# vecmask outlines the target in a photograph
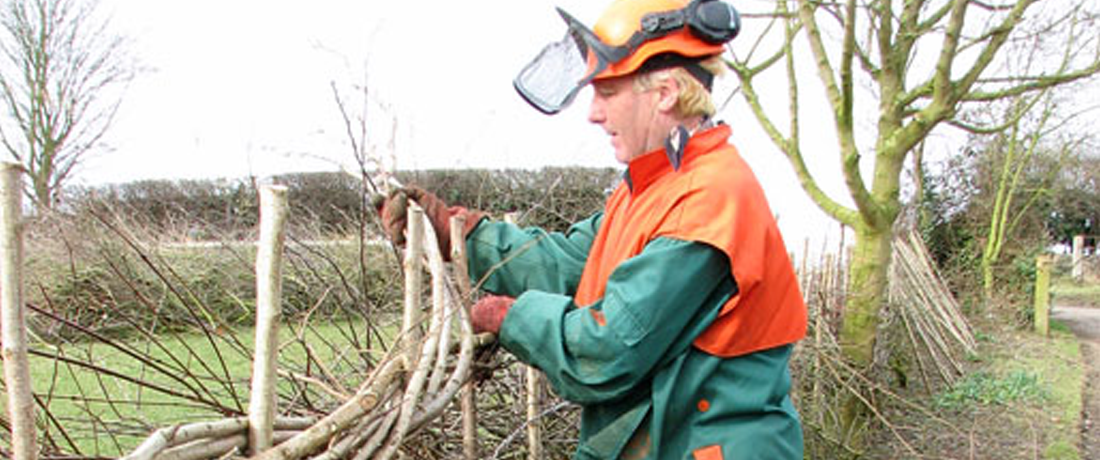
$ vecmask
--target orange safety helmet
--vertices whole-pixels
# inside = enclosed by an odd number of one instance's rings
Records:
[[[598,20],[594,32],[562,9],[557,9],[568,27],[564,39],[546,46],[536,58],[523,68],[514,81],[515,88],[526,101],[543,113],[554,114],[568,106],[582,88],[594,80],[630,74],[646,65],[649,70],[681,64],[699,78],[706,79],[705,71],[685,64],[703,57],[723,53],[725,43],[733,39],[740,31],[740,16],[732,6],[719,0],[615,0]],[[650,66],[659,61],[658,67]]]
[[[627,75],[637,70],[650,58],[667,53],[673,53],[684,57],[693,58],[722,54],[725,41],[717,42],[709,42],[696,35],[691,28],[681,26],[666,34],[643,42],[630,54],[618,62],[611,63],[601,72],[593,76],[593,80],[597,80]],[[687,0],[615,0],[603,13],[592,29],[603,43],[613,46],[624,46],[637,34],[644,34],[645,21],[646,15],[682,11],[690,4]],[[724,4],[714,1],[696,3],[719,6]]]

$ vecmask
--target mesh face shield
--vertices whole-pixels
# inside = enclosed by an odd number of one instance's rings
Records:
[[[722,45],[736,36],[740,28],[740,18],[735,8],[720,0],[692,0],[685,8],[676,10],[645,13],[641,18],[633,34],[622,44],[615,46],[605,43],[590,29],[560,8],[556,9],[567,25],[567,33],[560,41],[549,44],[529,63],[524,67],[513,81],[514,87],[529,104],[545,114],[555,114],[569,106],[581,89],[610,66],[618,65],[650,40],[680,39],[680,48],[667,50],[690,57],[721,53]],[[689,33],[694,42],[684,42],[682,36]],[[680,61],[668,61],[664,65],[678,65]],[[705,85],[710,79],[703,77]]]
[[[593,32],[559,7],[558,11],[568,25],[568,31],[561,40],[548,45],[529,63],[522,69],[513,82],[514,87],[529,104],[545,114],[556,114],[570,105],[581,89],[592,81],[593,77],[606,69],[610,62],[616,62],[629,54],[630,46],[614,47],[605,44]]]
[[[555,114],[570,104],[584,84],[588,66],[585,57],[578,52],[577,45],[571,34],[567,33],[562,40],[549,44],[539,53],[537,57],[524,67],[513,82],[516,89],[529,104],[545,114]]]

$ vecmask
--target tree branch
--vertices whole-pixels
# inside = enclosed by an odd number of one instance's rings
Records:
[[[1026,10],[1037,0],[1019,0],[1001,24],[991,31],[989,41],[967,73],[955,85],[955,96],[951,103],[957,102],[965,94],[969,92],[975,83],[990,64],[1007,40],[1010,33],[1018,24]]]
[[[849,0],[846,5],[845,31],[841,61],[839,86],[833,73],[815,16],[817,2],[805,0],[800,3],[799,14],[802,24],[806,28],[811,50],[815,56],[819,76],[824,86],[834,113],[834,122],[837,129],[842,169],[846,185],[861,215],[867,217],[877,213],[877,205],[865,185],[859,168],[860,154],[855,142],[852,108],[854,96],[851,69],[855,44],[855,0]]]
[[[782,49],[761,65],[751,68],[744,62],[733,60],[725,63],[739,77],[743,96],[764,130],[775,145],[784,153],[798,177],[800,184],[810,197],[825,213],[847,225],[856,225],[859,216],[852,210],[831,199],[818,185],[806,165],[800,149],[799,119],[797,111],[798,107],[798,89],[793,61],[793,42],[802,25],[793,21],[788,13],[786,1],[780,0],[777,4],[778,16],[788,18],[784,29],[785,39]],[[753,79],[758,73],[777,62],[779,57],[784,57],[788,76],[788,104],[791,121],[791,137],[785,137],[779,130],[764,110],[758,94],[753,84]]]

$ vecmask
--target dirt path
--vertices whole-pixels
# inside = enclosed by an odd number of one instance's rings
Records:
[[[1100,309],[1062,306],[1056,306],[1052,311],[1052,318],[1058,320],[1070,328],[1081,341],[1081,351],[1087,367],[1086,385],[1083,405],[1082,448],[1083,460],[1100,460]]]

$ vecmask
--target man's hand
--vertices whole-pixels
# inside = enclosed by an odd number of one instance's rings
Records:
[[[450,240],[450,220],[453,215],[465,215],[464,236],[470,233],[477,225],[481,218],[487,216],[483,212],[471,211],[459,206],[449,207],[444,201],[428,191],[415,187],[405,187],[391,192],[388,197],[375,199],[374,205],[381,218],[384,230],[394,243],[400,246],[405,244],[405,230],[407,226],[407,203],[410,199],[418,203],[422,207],[436,234],[438,244],[444,260],[450,260],[451,247]]]
[[[475,334],[486,332],[498,334],[505,317],[515,301],[514,298],[506,296],[489,295],[480,299],[471,309],[470,313],[472,326]]]
[[[380,216],[381,224],[386,235],[393,243],[399,246],[404,246],[405,242],[405,229],[407,226],[407,208],[408,196],[404,189],[395,189],[390,192],[388,196],[379,195],[374,197],[372,205]]]

